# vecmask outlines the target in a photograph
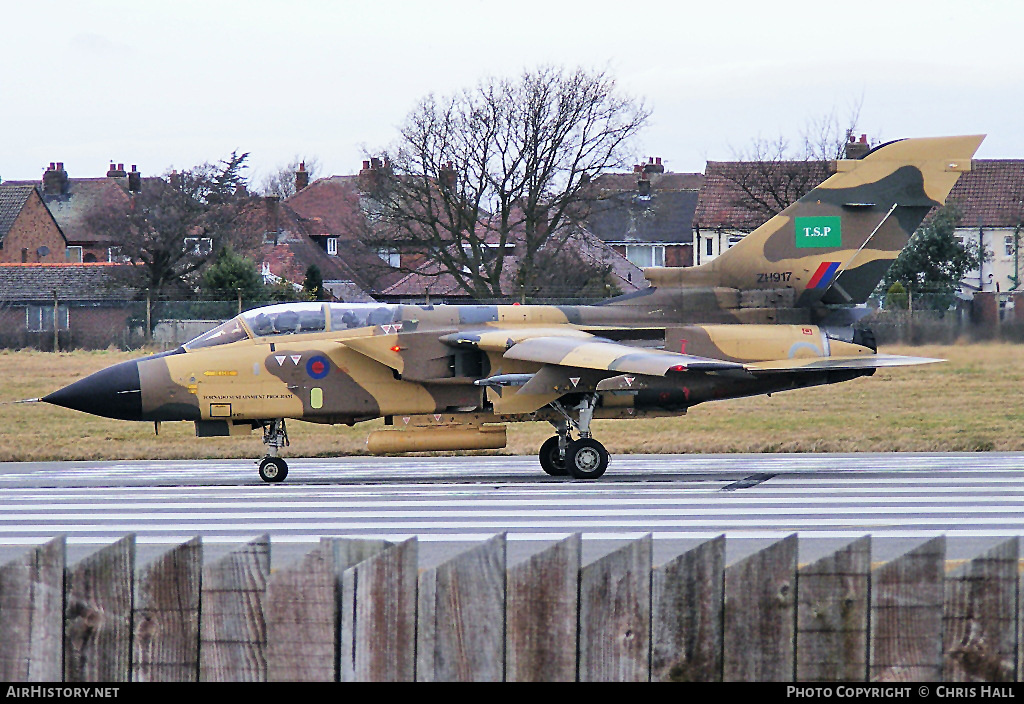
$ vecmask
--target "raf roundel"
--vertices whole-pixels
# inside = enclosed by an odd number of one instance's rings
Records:
[[[306,367],[307,374],[312,378],[317,380],[325,378],[330,373],[330,362],[325,356],[317,355],[308,360]]]

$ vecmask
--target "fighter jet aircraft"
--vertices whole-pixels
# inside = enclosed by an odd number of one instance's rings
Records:
[[[348,304],[311,302],[273,305],[250,310],[170,352],[113,365],[46,396],[42,401],[111,418],[139,421],[194,421],[198,436],[236,435],[261,429],[268,452],[258,465],[264,481],[281,482],[288,472],[279,450],[288,444],[286,419],[345,425],[383,417],[386,428],[368,434],[368,450],[373,453],[503,448],[506,444],[506,422],[549,421],[556,433],[539,448],[540,467],[551,475],[595,480],[605,472],[610,455],[591,432],[592,419],[682,415],[699,403],[839,382],[873,374],[876,368],[938,361],[878,353],[871,331],[849,327],[851,319],[829,305],[863,303],[929,211],[944,202],[960,174],[967,171],[983,136],[899,140],[877,147],[860,159],[837,161],[832,176],[716,259],[698,267],[645,269],[652,287],[593,306]]]

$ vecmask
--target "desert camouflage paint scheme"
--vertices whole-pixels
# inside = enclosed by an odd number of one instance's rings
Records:
[[[883,368],[938,360],[877,354],[872,334],[844,325],[850,320],[826,305],[863,303],[931,208],[942,204],[961,173],[967,171],[982,136],[900,140],[878,147],[859,160],[837,162],[830,178],[714,261],[698,267],[647,269],[652,288],[593,306],[471,305],[402,305],[322,303],[279,304],[246,312],[172,352],[122,363],[93,374],[41,400],[108,417],[142,421],[195,421],[198,436],[243,433],[262,427],[269,451],[259,468],[265,481],[282,481],[288,470],[278,451],[287,441],[284,419],[350,424],[382,417],[394,428],[376,431],[367,439],[370,451],[380,453],[505,447],[505,422],[536,420],[552,422],[558,432],[540,448],[541,466],[550,474],[594,479],[604,473],[609,455],[590,433],[591,419],[683,414],[698,403],[851,380]]]

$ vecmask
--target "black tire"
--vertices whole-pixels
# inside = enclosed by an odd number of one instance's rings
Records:
[[[287,477],[288,471],[287,465],[285,461],[278,457],[266,457],[261,462],[259,466],[259,474],[262,480],[269,483],[281,482]]]
[[[602,444],[592,438],[582,438],[569,444],[566,454],[566,466],[569,473],[574,479],[597,479],[605,473],[609,460],[609,456]]]
[[[545,473],[551,476],[566,476],[568,472],[565,461],[560,455],[559,450],[559,436],[553,436],[544,442],[539,451],[539,458],[541,466]]]

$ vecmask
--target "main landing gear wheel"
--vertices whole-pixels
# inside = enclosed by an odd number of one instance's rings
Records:
[[[280,457],[266,457],[260,462],[259,469],[259,475],[265,482],[274,483],[280,482],[284,480],[288,473],[287,463]]]
[[[568,473],[565,460],[562,456],[559,447],[559,436],[556,435],[550,438],[543,443],[539,452],[539,458],[541,466],[545,473],[551,476],[566,476]]]
[[[608,466],[609,454],[601,443],[591,438],[581,438],[570,443],[566,451],[565,464],[567,471],[574,479],[596,479],[603,475]]]

